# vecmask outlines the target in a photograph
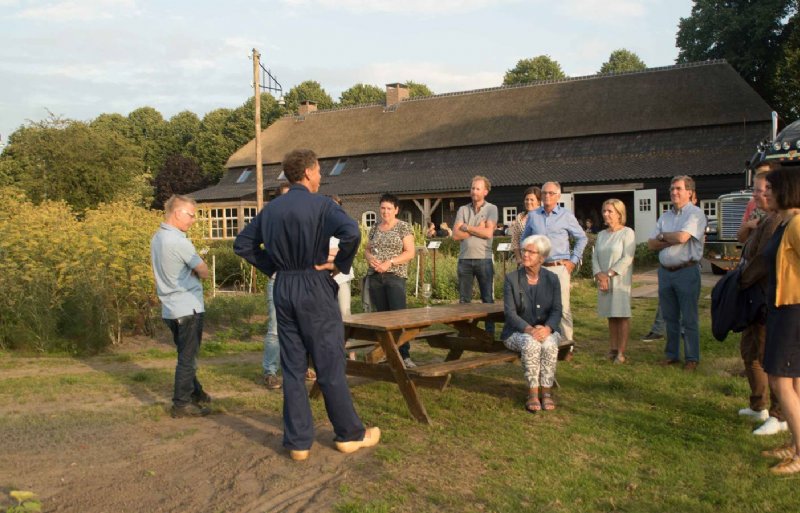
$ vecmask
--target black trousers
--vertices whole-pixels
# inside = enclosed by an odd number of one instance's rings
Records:
[[[197,363],[196,359],[200,346],[203,328],[203,313],[195,313],[195,314],[174,319],[163,319],[173,334],[173,339],[178,355],[175,373],[173,400],[174,407],[182,407],[188,405],[191,401],[191,395],[202,393],[202,387],[196,377]]]

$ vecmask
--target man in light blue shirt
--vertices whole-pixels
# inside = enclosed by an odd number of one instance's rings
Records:
[[[562,320],[560,326],[560,332],[564,340],[573,342],[573,321],[570,304],[570,291],[571,275],[575,268],[580,265],[583,253],[588,241],[586,234],[573,214],[568,210],[558,205],[561,195],[561,185],[557,182],[546,182],[542,188],[542,205],[528,215],[525,229],[520,240],[524,240],[531,235],[544,235],[549,238],[552,248],[549,256],[543,265],[558,276],[560,284],[562,301]],[[570,249],[570,238],[574,239],[574,245]]]
[[[682,175],[672,178],[670,189],[672,208],[661,215],[648,241],[648,248],[659,252],[658,286],[659,302],[666,325],[665,365],[680,364],[680,335],[684,331],[684,370],[695,371],[700,359],[698,305],[701,286],[699,262],[702,258],[706,224],[706,218],[702,210],[693,204],[691,198],[695,191],[695,182],[691,177]]]
[[[204,306],[202,280],[209,276],[209,269],[185,234],[196,220],[196,204],[193,199],[185,196],[174,195],[165,202],[165,220],[151,240],[151,258],[158,296],[162,304],[162,317],[172,333],[178,354],[174,383],[173,404],[171,412],[172,417],[190,417],[207,415],[211,411],[204,405],[212,400],[203,389],[196,376],[196,359],[202,337]]]

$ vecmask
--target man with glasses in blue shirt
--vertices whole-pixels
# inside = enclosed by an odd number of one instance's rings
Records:
[[[545,183],[542,187],[542,203],[540,207],[530,213],[527,220],[525,229],[520,240],[524,240],[531,235],[546,235],[550,241],[552,248],[549,256],[543,265],[558,276],[561,290],[562,306],[562,319],[560,325],[560,331],[563,339],[571,345],[573,341],[573,320],[570,305],[570,289],[571,275],[575,268],[580,265],[583,253],[588,241],[586,234],[572,212],[558,204],[561,197],[561,185],[557,182],[552,181]],[[572,352],[572,346],[566,358],[571,360]],[[575,242],[570,249],[570,237]]]
[[[202,280],[209,277],[208,266],[197,253],[191,241],[186,237],[186,233],[196,220],[196,202],[191,198],[174,194],[165,204],[165,220],[151,240],[151,260],[159,299],[162,304],[162,317],[172,333],[178,354],[174,383],[172,418],[206,416],[210,411],[205,405],[212,400],[203,389],[196,376],[197,364],[196,360],[202,338],[204,307]]]

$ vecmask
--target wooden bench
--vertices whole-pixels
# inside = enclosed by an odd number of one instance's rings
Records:
[[[408,374],[414,374],[425,377],[433,377],[444,376],[452,372],[457,372],[514,361],[519,358],[519,353],[506,350],[497,352],[485,354],[480,356],[468,358],[462,358],[455,360],[423,365],[407,370]]]
[[[496,352],[484,354],[476,357],[465,358],[437,363],[420,365],[415,368],[406,370],[410,374],[415,374],[424,377],[433,377],[444,376],[452,372],[457,372],[495,365],[502,363],[513,362],[520,358],[520,354],[509,350],[502,350]],[[559,345],[558,360],[564,360],[574,344]]]

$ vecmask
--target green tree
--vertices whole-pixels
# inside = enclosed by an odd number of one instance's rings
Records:
[[[409,97],[412,98],[431,96],[435,94],[427,85],[409,80],[405,82],[406,85],[409,89]]]
[[[164,131],[164,135],[160,144],[161,150],[167,157],[178,154],[185,156],[192,156],[194,149],[193,144],[200,128],[201,121],[195,113],[188,111],[183,111],[172,116],[166,124]]]
[[[309,80],[294,87],[285,95],[286,109],[288,112],[297,113],[301,101],[309,100],[316,102],[318,109],[328,109],[334,107],[334,101],[318,82]]]
[[[239,107],[231,112],[226,124],[225,132],[227,136],[237,143],[237,149],[245,144],[254,138],[255,130],[254,118],[255,116],[255,102],[253,97],[250,97]],[[261,130],[265,129],[283,114],[283,109],[271,95],[267,93],[262,93],[260,99],[260,118]]]
[[[638,55],[633,52],[626,49],[619,49],[612,52],[607,62],[602,64],[599,74],[627,72],[634,71],[640,71],[646,69],[646,64],[640,59]]]
[[[361,105],[375,103],[385,103],[386,99],[386,93],[380,87],[368,84],[358,83],[341,93],[339,101],[342,106],[346,106]]]
[[[174,194],[186,194],[203,188],[208,184],[206,176],[202,172],[199,165],[192,159],[179,155],[172,155],[166,159],[165,164],[153,181],[154,197],[152,208],[162,210],[167,199]]]
[[[559,79],[566,77],[559,63],[546,55],[541,55],[530,59],[521,59],[513,69],[507,71],[504,77],[503,85],[511,85],[528,83],[537,81]]]
[[[773,80],[773,105],[776,110],[781,113],[787,123],[800,119],[800,13],[796,13],[788,23],[786,29],[787,37],[776,65],[776,70]]]
[[[777,64],[782,55],[781,48],[787,37],[786,22],[797,10],[797,0],[695,0],[691,15],[680,20],[676,41],[679,52],[677,62],[682,63],[712,59],[726,59],[758,93],[770,104],[775,104],[774,78]],[[778,111],[785,118],[788,113]]]
[[[128,115],[128,119],[130,126],[130,137],[142,151],[142,157],[147,172],[154,172],[161,167],[166,156],[163,147],[161,146],[166,127],[166,123],[161,114],[155,109],[151,107],[142,107],[133,111]]]
[[[195,153],[203,173],[211,184],[218,181],[224,171],[224,164],[233,152],[241,146],[226,136],[227,125],[233,111],[225,108],[221,108],[210,111],[204,116],[199,129],[195,143]]]
[[[109,114],[105,113],[98,116],[90,122],[90,127],[98,129],[112,131],[124,137],[132,139],[131,135],[132,131],[129,119],[117,113],[113,113]]]
[[[143,165],[138,148],[114,130],[93,127],[86,123],[62,119],[52,115],[47,120],[31,123],[13,133],[2,155],[0,168],[11,175],[14,185],[24,190],[30,199],[37,203],[46,200],[64,200],[79,212],[105,202],[109,202],[129,192],[131,185],[142,173]]]

